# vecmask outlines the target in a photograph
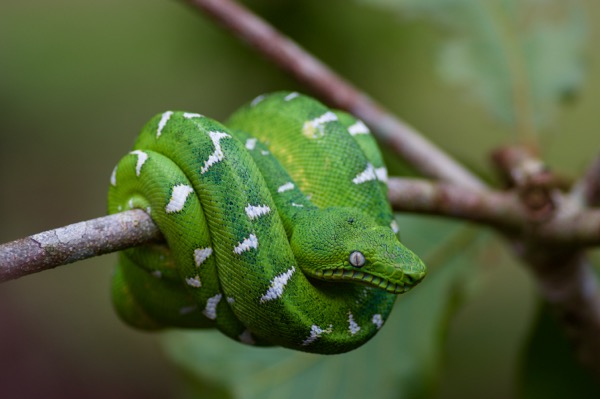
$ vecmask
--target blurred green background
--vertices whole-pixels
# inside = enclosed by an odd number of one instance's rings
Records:
[[[54,2],[3,0],[0,4],[0,243],[55,227],[103,215],[109,175],[118,159],[128,151],[138,131],[151,116],[168,109],[184,109],[223,119],[238,106],[261,93],[279,89],[304,89],[183,2],[152,0],[85,2],[63,0]],[[2,397],[162,398],[180,395],[183,377],[167,358],[158,335],[137,332],[118,322],[109,302],[109,278],[116,256],[109,255],[28,277],[0,286],[0,393]],[[487,111],[466,87],[450,84],[439,76],[440,45],[447,33],[428,18],[407,18],[386,8],[373,7],[368,1],[314,0],[278,2],[249,0],[245,3],[443,148],[484,176],[493,176],[488,159],[491,148],[516,142],[515,128]],[[444,363],[435,398],[474,397],[502,398],[515,396],[519,358],[534,315],[535,286],[525,271],[497,241],[492,243],[468,272],[471,277],[466,300],[450,321],[442,355]],[[595,22],[600,16],[600,4],[590,0],[577,2],[588,22],[582,45],[582,84],[566,94],[568,99],[539,132],[542,154],[552,168],[575,179],[598,152],[600,87],[598,53],[591,50],[600,37]],[[402,231],[405,242],[429,239],[426,231]]]

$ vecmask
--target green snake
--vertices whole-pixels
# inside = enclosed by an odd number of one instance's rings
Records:
[[[225,125],[196,113],[167,111],[152,118],[141,131],[133,150],[121,160],[112,172],[108,206],[110,214],[138,207],[150,214],[166,241],[134,248],[121,252],[112,282],[112,296],[118,315],[127,323],[140,329],[183,328],[216,328],[233,339],[251,345],[276,345],[308,352],[328,354],[347,352],[365,343],[384,325],[398,294],[407,291],[425,277],[425,267],[420,259],[398,241],[396,224],[387,197],[387,173],[381,155],[366,125],[346,113],[330,110],[315,99],[293,92],[281,92],[260,96],[233,114]]]

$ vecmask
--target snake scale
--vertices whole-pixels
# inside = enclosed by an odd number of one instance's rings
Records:
[[[109,193],[109,214],[137,207],[147,211],[163,233],[165,241],[121,251],[112,284],[112,296],[118,315],[127,323],[140,329],[183,328],[217,328],[232,339],[251,345],[276,345],[308,352],[328,354],[347,352],[365,343],[382,327],[399,293],[407,291],[425,277],[425,267],[420,259],[398,241],[397,228],[386,194],[387,171],[374,140],[365,124],[345,113],[329,109],[315,99],[291,91],[260,96],[233,114],[225,125],[196,113],[167,111],[154,117],[145,125],[133,149],[113,170]]]

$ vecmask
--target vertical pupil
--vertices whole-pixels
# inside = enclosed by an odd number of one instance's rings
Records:
[[[359,251],[355,251],[350,254],[350,259],[349,259],[351,264],[356,267],[360,267],[364,265],[365,261],[364,255],[360,252]]]

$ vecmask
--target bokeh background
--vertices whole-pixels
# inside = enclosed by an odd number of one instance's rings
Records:
[[[0,243],[63,225],[104,215],[109,175],[118,159],[129,150],[138,131],[152,115],[168,109],[184,109],[223,119],[236,107],[262,93],[276,89],[304,89],[183,2],[156,0],[106,0],[101,2],[1,0],[0,5]],[[186,377],[167,357],[159,335],[136,332],[120,323],[110,308],[109,283],[115,255],[108,255],[20,279],[0,286],[0,396],[4,398],[63,397],[163,398],[181,395]],[[518,141],[513,126],[492,115],[465,87],[450,84],[440,76],[439,51],[446,32],[426,18],[410,17],[360,1],[334,0],[287,1],[247,0],[246,4],[482,176],[494,180],[488,154],[494,147]],[[435,398],[474,397],[502,398],[514,396],[518,379],[518,365],[536,306],[535,286],[527,273],[500,244],[494,243],[469,272],[468,299],[456,310],[444,335],[443,365]],[[587,22],[581,44],[581,83],[569,91],[539,135],[543,156],[552,168],[572,179],[577,177],[599,150],[600,67],[594,45],[600,38],[596,22],[600,18],[600,4],[590,0],[577,2]],[[403,231],[404,241],[428,239],[426,233]]]

